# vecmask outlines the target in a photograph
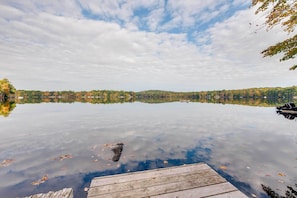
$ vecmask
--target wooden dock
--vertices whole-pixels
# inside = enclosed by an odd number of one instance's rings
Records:
[[[51,191],[47,193],[42,193],[29,196],[23,198],[73,198],[73,189],[71,188],[65,188],[61,190],[55,192]]]
[[[104,198],[111,197],[109,198],[131,197],[136,198],[140,197],[161,198],[203,197],[214,198],[248,198],[246,196],[212,169],[206,163],[200,163],[198,164],[186,165],[175,167],[164,168],[153,170],[107,176],[94,178],[91,183],[88,193],[88,198]]]

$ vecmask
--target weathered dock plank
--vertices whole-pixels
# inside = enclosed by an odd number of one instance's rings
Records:
[[[141,179],[146,179],[154,177],[160,177],[168,175],[176,175],[183,173],[197,171],[202,170],[200,171],[207,170],[211,170],[213,171],[209,166],[203,163],[198,163],[200,164],[190,165],[178,166],[178,169],[177,167],[173,167],[158,169],[151,170],[139,172],[121,174],[102,177],[98,177],[93,179],[90,187],[98,186],[99,185],[103,185],[114,184],[116,179],[116,183],[120,183],[124,182],[133,181]],[[174,170],[174,174],[173,173]]]
[[[29,196],[23,198],[73,198],[73,189],[71,188],[65,188],[63,189],[58,191],[52,192],[54,191],[51,191],[47,193],[42,193]]]
[[[228,192],[228,193],[232,192],[236,192],[238,190],[233,186],[226,182],[222,183],[208,186],[200,187],[201,188],[187,189],[187,190],[170,193],[155,196],[151,196],[151,198],[170,198],[174,197],[174,198],[179,197],[183,197],[192,198],[190,197],[196,198],[198,194],[201,197],[216,195],[220,194],[220,195],[225,193]]]
[[[151,197],[158,198],[181,197],[210,197],[215,198],[232,197],[245,198],[246,196],[207,165],[203,163],[187,165],[182,166],[159,169],[139,172],[122,174],[102,177],[94,178],[90,186],[88,193],[88,198],[127,197]]]

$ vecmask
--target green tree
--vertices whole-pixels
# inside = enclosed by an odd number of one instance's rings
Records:
[[[280,24],[284,27],[284,31],[289,33],[293,33],[297,24],[297,1],[293,0],[252,0],[252,6],[259,5],[258,10],[257,8],[256,15],[257,13],[269,10],[269,14],[266,17],[266,24],[269,30],[276,25]],[[284,61],[295,58],[297,51],[297,35],[293,35],[292,37],[269,47],[261,52],[264,57],[271,56],[281,53],[283,53],[283,57],[279,61]],[[297,64],[291,67],[290,70],[294,70],[297,68]]]

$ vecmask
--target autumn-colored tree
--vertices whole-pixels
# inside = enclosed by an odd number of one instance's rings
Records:
[[[256,15],[260,12],[267,11],[269,10],[269,13],[266,18],[266,24],[269,30],[276,25],[280,24],[284,27],[284,31],[288,32],[288,34],[293,33],[297,24],[297,0],[252,0],[252,6],[259,5],[258,10],[257,8]],[[283,61],[295,58],[297,51],[297,35],[293,35],[292,37],[269,47],[261,52],[264,57],[273,56],[280,53],[284,54],[280,61]],[[294,70],[297,68],[297,64],[291,67],[290,70]]]
[[[9,102],[7,101],[4,103],[0,103],[0,116],[8,117],[10,113],[16,106],[17,105],[13,102]]]
[[[8,97],[11,94],[15,93],[16,90],[15,89],[13,85],[5,78],[2,80],[0,80],[0,94],[6,96],[4,97]]]

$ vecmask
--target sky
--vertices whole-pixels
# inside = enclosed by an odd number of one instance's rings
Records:
[[[177,91],[195,91],[250,88],[257,87],[283,87],[297,85],[296,71],[288,71],[294,60],[279,62],[280,56],[263,58],[260,52],[269,46],[290,37],[279,25],[268,31],[265,25],[265,13],[255,14],[255,7],[251,7],[251,1],[243,0],[105,0],[69,0],[65,1],[55,0],[0,0],[0,79],[7,77],[16,89],[35,90],[115,90],[138,91],[154,89]]]

